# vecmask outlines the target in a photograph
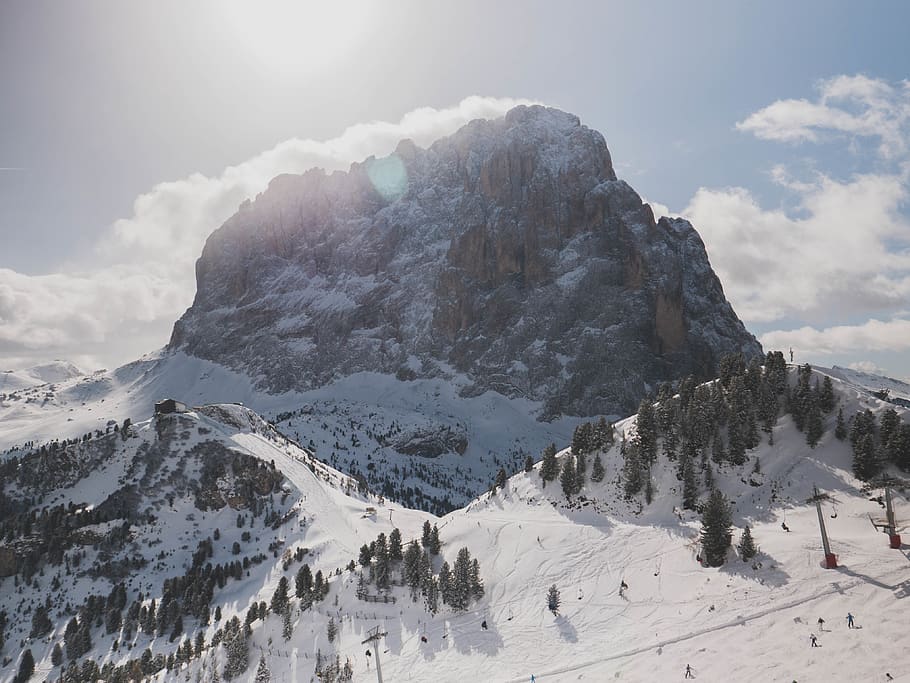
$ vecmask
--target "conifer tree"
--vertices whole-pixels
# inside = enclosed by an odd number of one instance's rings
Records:
[[[592,467],[591,480],[596,483],[601,482],[604,478],[605,472],[599,452],[595,456],[594,462]]]
[[[402,560],[402,539],[400,530],[397,528],[393,528],[389,535],[389,559],[392,561],[398,561]]]
[[[51,661],[54,666],[58,666],[62,664],[63,658],[63,652],[59,642],[56,642],[52,651]]]
[[[551,443],[544,450],[542,457],[542,462],[540,470],[540,474],[544,487],[547,482],[554,481],[559,474],[559,464],[556,455],[557,450],[555,444]]]
[[[556,585],[554,583],[549,589],[547,595],[547,604],[548,608],[553,614],[557,614],[560,606],[560,593]]]
[[[694,464],[692,458],[686,457],[683,466],[683,505],[684,509],[695,510],[698,502],[698,490],[696,481]]]
[[[270,606],[271,611],[276,614],[281,614],[289,604],[288,589],[288,582],[286,577],[282,576],[279,581],[271,599]]]
[[[254,682],[257,683],[269,683],[271,679],[271,674],[266,662],[263,654],[261,653],[258,667],[255,675]]]
[[[439,530],[437,524],[433,524],[430,536],[430,543],[428,548],[431,555],[435,556],[439,554],[441,549],[441,543],[439,535]]]
[[[830,413],[833,409],[835,405],[835,397],[831,377],[826,375],[823,380],[821,390],[819,396],[819,408],[825,413]]]
[[[713,440],[711,460],[719,465],[723,464],[727,459],[727,455],[723,439],[723,438],[719,432],[717,432]]]
[[[853,467],[853,471],[856,477],[864,481],[868,481],[879,472],[880,466],[875,441],[874,435],[870,433],[862,436],[854,449]]]
[[[504,468],[500,467],[495,479],[494,486],[494,493],[497,488],[501,489],[505,488],[507,481],[507,474]]]
[[[35,666],[34,658],[30,649],[25,649],[20,660],[19,670],[15,679],[15,683],[27,683],[34,672]]]
[[[910,424],[901,424],[892,434],[886,446],[886,454],[889,460],[905,471],[910,470]]]
[[[612,444],[614,439],[613,434],[613,425],[607,422],[604,417],[600,417],[594,428],[594,448],[600,451],[608,449]]]
[[[295,594],[297,598],[301,599],[303,609],[307,608],[312,604],[311,591],[312,593],[313,582],[311,570],[308,564],[303,564],[297,572],[295,578]]]
[[[639,458],[643,466],[649,469],[657,459],[657,428],[656,417],[653,405],[649,400],[645,399],[640,402],[636,420],[636,443],[638,447]]]
[[[729,444],[728,455],[730,462],[736,465],[742,465],[746,461],[744,436],[741,430],[741,426],[737,418],[731,416],[728,425],[728,434]]]
[[[438,577],[440,594],[443,604],[452,605],[452,573],[449,565],[447,561],[443,561],[439,573]]]
[[[29,635],[30,638],[39,638],[45,635],[51,631],[53,626],[48,614],[48,610],[45,604],[39,604],[33,612],[31,629]]]
[[[337,626],[334,617],[330,617],[327,627],[327,637],[330,643],[334,642],[335,638],[337,634]]]
[[[817,445],[824,432],[824,427],[818,398],[813,391],[809,397],[807,402],[806,417],[806,440],[808,445],[813,448]]]
[[[568,453],[564,459],[560,480],[563,492],[568,498],[575,493],[577,481],[576,480],[576,471],[574,463],[574,457]]]
[[[626,496],[630,497],[640,492],[643,484],[642,467],[638,455],[638,450],[636,444],[623,441],[621,448],[621,453],[623,456],[623,469],[624,491]]]
[[[836,419],[835,436],[838,440],[842,441],[846,438],[848,433],[845,421],[843,415],[843,410],[841,406],[838,411]]]
[[[430,542],[432,531],[432,527],[429,521],[427,520],[423,523],[422,531],[421,544],[423,548],[429,548]]]
[[[715,489],[711,493],[705,506],[702,516],[701,540],[703,549],[703,555],[707,564],[714,567],[720,566],[724,563],[727,551],[731,544],[732,532],[732,519],[729,505],[724,496],[719,490]]]
[[[879,422],[879,427],[880,443],[887,444],[893,434],[899,427],[901,423],[901,419],[894,409],[890,408],[884,411],[881,416]]]
[[[524,465],[524,470],[527,474],[532,471],[534,466],[534,462],[532,457],[529,453],[526,457]]]
[[[746,526],[743,531],[740,542],[738,547],[739,553],[744,562],[753,558],[757,551],[751,534],[750,527]]]

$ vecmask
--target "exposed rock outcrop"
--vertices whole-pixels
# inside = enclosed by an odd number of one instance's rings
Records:
[[[403,378],[462,375],[468,394],[491,390],[545,402],[545,415],[623,413],[633,409],[649,384],[690,374],[710,377],[721,354],[742,351],[749,357],[762,351],[728,304],[698,234],[685,219],[656,218],[629,185],[616,177],[604,138],[569,114],[554,109],[521,106],[496,121],[476,120],[425,150],[405,140],[392,156],[352,165],[349,173],[283,175],[209,237],[197,266],[197,294],[193,305],[176,324],[169,346],[244,372],[269,391],[312,388],[357,371],[379,371]]]

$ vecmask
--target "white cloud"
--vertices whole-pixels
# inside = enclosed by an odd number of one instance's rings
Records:
[[[881,368],[875,363],[868,360],[849,363],[847,367],[850,369],[855,370],[869,374],[883,375],[887,375],[887,370]]]
[[[241,201],[262,191],[273,177],[282,173],[300,173],[315,166],[329,170],[346,170],[352,162],[390,153],[401,139],[409,138],[424,147],[477,118],[496,118],[525,100],[471,96],[449,109],[419,108],[404,115],[398,123],[378,121],[353,125],[331,140],[291,139],[239,165],[228,167],[216,178],[196,173],[182,180],[161,183],[135,200],[132,217],[117,221],[97,248],[100,266],[41,276],[31,276],[0,268],[0,370],[57,357],[78,358],[83,365],[95,361],[111,365],[129,360],[166,342],[173,322],[191,302],[195,291],[194,264],[208,235],[234,213]]]
[[[767,322],[790,316],[820,319],[837,310],[841,315],[866,310],[884,310],[904,307],[910,294],[910,223],[900,211],[909,193],[899,177],[869,174],[842,183],[823,175],[799,188],[796,216],[779,209],[763,209],[749,191],[743,188],[699,189],[684,212],[703,236],[713,264],[736,311],[748,322]]]
[[[885,321],[872,319],[862,324],[833,326],[822,329],[805,326],[798,329],[773,331],[762,335],[760,340],[765,348],[786,348],[790,346],[799,349],[802,355],[839,355],[885,352],[902,352],[910,350],[910,320],[897,318]]]
[[[862,75],[840,76],[817,83],[819,98],[814,102],[804,99],[779,100],[751,115],[736,125],[739,130],[750,132],[763,139],[793,142],[809,141],[817,142],[834,135],[842,135],[877,138],[879,142],[878,152],[885,158],[894,158],[907,153],[907,128],[910,123],[910,82],[906,81],[896,85]]]

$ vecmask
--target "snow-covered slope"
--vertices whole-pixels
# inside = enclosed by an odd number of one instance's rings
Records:
[[[68,361],[58,360],[49,363],[35,366],[21,370],[12,370],[0,372],[0,394],[13,392],[30,387],[59,382],[82,376],[84,372]]]
[[[244,408],[222,405],[191,415],[187,448],[205,436],[270,462],[285,474],[287,498],[275,508],[296,515],[276,531],[255,528],[260,549],[280,537],[288,548],[304,545],[314,551],[305,561],[329,572],[357,558],[357,547],[398,526],[405,540],[416,538],[425,519],[438,524],[443,546],[434,570],[465,546],[478,561],[486,591],[462,613],[443,605],[434,617],[419,602],[411,603],[406,586],[391,586],[394,603],[365,602],[357,597],[357,570],[332,577],[328,598],[295,615],[292,638],[283,639],[281,617],[273,614],[252,624],[249,670],[236,680],[252,681],[261,652],[274,681],[311,681],[316,653],[351,663],[354,681],[373,681],[377,655],[386,680],[441,681],[541,681],[658,681],[682,679],[687,663],[701,681],[864,681],[907,680],[910,658],[901,636],[907,625],[903,600],[910,595],[910,568],[906,548],[890,550],[887,537],[873,529],[867,516],[882,517],[877,490],[869,490],[851,474],[851,447],[832,435],[837,408],[825,417],[825,431],[816,448],[810,448],[789,415],[778,418],[771,446],[765,434],[745,466],[721,465],[714,470],[714,481],[733,503],[734,544],[747,523],[761,551],[752,562],[742,562],[731,548],[725,566],[711,569],[698,563],[700,522],[697,513],[682,509],[675,464],[661,456],[653,467],[654,503],[624,499],[619,478],[621,434],[634,435],[635,418],[616,423],[617,443],[602,455],[606,476],[567,501],[557,481],[543,485],[538,469],[513,476],[505,487],[439,519],[347,494],[345,477],[314,461]],[[156,514],[167,520],[168,569],[176,569],[194,549],[183,538],[205,537],[210,524],[218,523],[223,534],[214,559],[230,559],[228,543],[242,532],[233,523],[237,510],[223,511],[224,521],[194,513],[198,528],[186,520],[187,508],[161,506]],[[268,602],[281,574],[292,580],[299,563],[284,570],[280,561],[270,558],[214,596],[226,619],[258,599]],[[888,406],[861,388],[835,377],[833,381],[838,406],[847,417],[867,407],[879,415]],[[225,647],[215,647],[185,665],[179,676],[206,680],[225,663]],[[826,495],[822,514],[840,568],[824,570],[816,507],[806,502],[816,487]],[[144,635],[132,652],[112,653],[104,636],[98,636],[93,654],[100,661],[138,657],[148,640]],[[5,605],[26,604],[42,591],[17,594],[8,578],[0,586]],[[101,501],[101,485],[56,492],[54,496]],[[50,643],[32,643],[42,678],[49,673]],[[559,617],[547,610],[546,591],[554,583],[562,593]],[[898,485],[895,495],[898,520],[910,520],[910,504]],[[361,643],[376,625],[386,633],[375,650]],[[153,440],[153,423],[138,425],[136,443]],[[154,651],[170,652],[177,646],[160,637],[151,645]],[[339,628],[333,643],[326,634],[330,618]],[[177,673],[161,671],[155,680],[173,680]],[[857,628],[847,629],[846,614],[855,614]],[[110,464],[110,482],[115,481],[119,458]],[[154,572],[138,586],[157,586]],[[810,648],[809,635],[815,633],[821,648]],[[209,643],[217,624],[204,628]],[[200,427],[213,430],[210,435],[195,435]],[[378,508],[376,515],[365,515],[367,505]],[[199,626],[187,619],[187,635]],[[762,473],[752,472],[756,457]]]
[[[258,391],[247,377],[214,363],[180,353],[161,352],[146,357],[113,371],[104,371],[52,385],[24,389],[0,397],[0,448],[10,455],[23,446],[56,438],[75,438],[98,429],[104,430],[109,420],[143,420],[152,416],[155,401],[171,397],[191,405],[221,402],[241,402],[277,423],[286,434],[295,435],[319,458],[348,473],[360,472],[368,478],[371,488],[416,507],[442,512],[464,504],[488,486],[499,467],[514,471],[529,453],[536,457],[546,443],[565,443],[579,418],[565,418],[550,422],[538,421],[540,403],[490,392],[470,397],[459,396],[460,382],[439,379],[405,380],[374,373],[359,373],[312,391],[271,394]]]

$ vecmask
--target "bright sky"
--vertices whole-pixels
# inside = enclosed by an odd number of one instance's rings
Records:
[[[166,344],[173,322],[193,300],[194,264],[206,236],[274,175],[315,165],[339,169],[370,154],[387,154],[403,136],[426,145],[474,117],[499,115],[519,100],[540,101],[572,112],[606,137],[618,173],[659,209],[691,218],[736,310],[767,348],[795,348],[797,360],[878,369],[897,377],[910,377],[910,47],[910,3],[814,2],[448,2],[151,2],[10,0],[0,8],[0,370],[57,358],[68,358],[88,368],[117,365]]]

